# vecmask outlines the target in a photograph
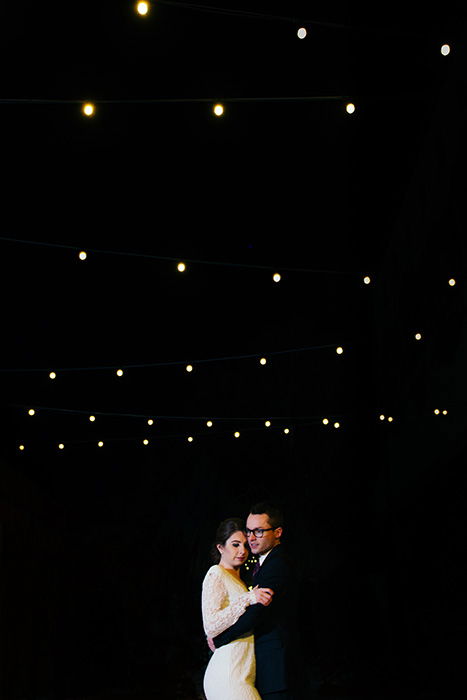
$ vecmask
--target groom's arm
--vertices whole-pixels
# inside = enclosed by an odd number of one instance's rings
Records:
[[[260,604],[250,605],[241,616],[236,623],[214,638],[213,642],[217,648],[254,631],[254,628],[271,614],[271,608],[276,604],[276,596],[283,594],[287,577],[287,570],[282,561],[279,566],[271,566],[266,569],[261,579],[261,587],[271,588],[274,592],[273,602],[267,607]]]
[[[254,628],[263,617],[263,613],[268,609],[260,604],[257,604],[249,606],[236,623],[219,635],[214,638],[213,642],[216,648],[224,645],[249,633],[251,634]]]

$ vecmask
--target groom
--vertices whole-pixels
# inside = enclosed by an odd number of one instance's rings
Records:
[[[246,523],[246,532],[251,550],[258,560],[253,573],[253,586],[272,588],[274,592],[273,602],[268,606],[256,605],[250,606],[235,624],[213,639],[215,647],[218,648],[248,633],[254,632],[255,640],[256,672],[256,687],[263,700],[289,700],[286,672],[287,618],[285,607],[287,600],[287,584],[289,577],[289,567],[284,557],[281,542],[283,520],[281,511],[271,503],[262,502],[252,507]]]

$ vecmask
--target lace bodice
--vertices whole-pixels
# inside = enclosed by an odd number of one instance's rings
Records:
[[[202,591],[202,613],[204,630],[208,637],[215,637],[234,624],[240,617],[249,605],[256,604],[256,598],[254,593],[247,590],[245,584],[219,565],[214,565],[208,571],[203,582]]]

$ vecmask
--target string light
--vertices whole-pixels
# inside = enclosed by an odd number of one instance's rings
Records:
[[[140,258],[148,260],[169,261],[176,263],[180,261],[178,258],[166,256],[144,253],[138,253],[131,251],[108,249],[90,249],[87,255],[91,252],[109,255],[127,256],[133,258]],[[248,263],[241,264],[223,261],[207,259],[191,259],[185,262],[190,262],[203,265],[214,265],[222,267],[262,270],[268,270],[272,274],[276,272],[274,268],[269,265]],[[6,241],[17,244],[26,244],[32,246],[36,246],[60,249],[67,249],[76,253],[76,246],[62,243],[54,243],[43,241],[29,240],[9,237],[0,235],[0,241]],[[284,267],[284,271],[314,273],[322,274],[324,270],[313,268],[291,267]],[[332,269],[325,271],[330,274],[341,274],[343,270]],[[345,274],[352,274],[349,270]],[[328,99],[336,99],[331,97]]]
[[[442,55],[445,56],[449,55],[451,49],[449,44],[443,44],[440,50]]]
[[[96,419],[94,415],[90,415],[89,417],[89,421],[92,422],[94,422]]]
[[[177,266],[177,270],[180,272],[184,272],[186,269],[186,264],[183,262],[179,262]]]
[[[281,281],[281,275],[278,273],[274,273],[273,276],[273,280],[276,284],[277,283]]]
[[[89,103],[84,103],[82,107],[82,111],[85,116],[90,117],[94,115],[95,111],[95,106],[93,103],[87,102]]]
[[[418,331],[415,335],[415,339],[418,341],[421,340],[422,336],[423,335],[419,332]]]
[[[149,3],[145,1],[141,1],[136,3],[136,9],[137,13],[141,16],[144,16],[148,14],[149,10]]]
[[[263,357],[260,360],[260,364],[264,366],[265,365],[267,364],[267,359]]]
[[[213,110],[214,114],[218,117],[222,116],[224,112],[224,107],[222,104],[218,103],[219,104],[214,105]]]
[[[449,283],[450,286],[455,286],[456,284],[456,280],[453,278],[451,278],[448,283]]]
[[[151,426],[152,426],[154,422],[153,419],[148,419],[147,422],[148,425]]]
[[[35,411],[34,409],[30,409],[29,408],[28,413],[30,416],[34,416],[35,415]]]
[[[78,255],[79,259],[83,261],[86,260],[87,256],[87,253],[84,251],[80,251]]]
[[[331,343],[327,344],[268,351],[268,355],[274,356],[278,355],[293,354],[328,349],[335,346]],[[246,359],[258,359],[259,355],[255,353],[241,354],[235,355],[198,358],[194,362],[201,363],[210,363]],[[183,359],[178,361],[127,364],[125,368],[149,368],[162,367],[178,365],[185,365],[185,369],[190,372],[194,369],[194,365],[186,365]],[[114,370],[114,366],[102,365],[97,366],[75,367],[70,366],[59,368],[58,372],[88,371],[103,370],[101,371]],[[24,367],[23,371],[42,372],[47,372],[49,368],[36,369],[30,370]],[[8,368],[0,368],[0,372],[17,372],[19,368],[10,369]],[[116,372],[118,376],[123,376],[124,370],[119,368]],[[338,351],[341,355],[343,349]]]
[[[352,114],[354,113],[356,108],[354,104],[352,103],[348,103],[346,106],[346,111],[348,114]]]
[[[336,353],[339,355],[343,354],[343,348],[340,346],[339,345],[336,349]]]
[[[365,276],[363,279],[363,281],[365,285],[369,285],[371,282],[371,278],[369,276]]]
[[[297,32],[297,35],[299,39],[303,39],[307,36],[307,32],[306,28],[302,27],[300,27]]]
[[[379,417],[380,421],[388,420],[386,421],[392,424],[395,420],[394,416],[389,416],[386,418],[384,414],[380,414]],[[434,410],[434,414],[446,416],[449,414],[447,409],[440,410],[438,408]],[[282,429],[284,435],[292,434],[294,426],[292,426],[292,430],[289,426]],[[150,440],[146,438],[142,439],[141,438],[135,442],[139,442],[146,446],[150,445]],[[336,421],[332,423],[335,429],[339,429],[342,427],[340,421]],[[62,451],[66,447],[65,443],[59,443],[56,447]],[[21,451],[25,451],[25,444],[20,444],[15,448]],[[327,418],[323,418],[322,421],[323,425],[329,425],[331,421]],[[236,431],[233,435],[235,439],[239,439],[241,435],[240,431]],[[189,443],[193,442],[195,438],[191,435],[185,438]],[[271,426],[271,420],[266,420],[263,425],[267,428]],[[104,441],[97,442],[97,446],[101,449],[104,445]],[[206,424],[209,428],[212,424],[212,421],[207,421]],[[249,418],[244,420],[256,421],[259,419]],[[188,416],[179,416],[178,418],[186,419]],[[167,435],[162,437],[175,437],[173,436]],[[220,420],[232,420],[226,418]],[[305,423],[300,427],[305,427]],[[300,420],[304,419],[303,415]],[[190,417],[194,420],[194,416]],[[92,442],[88,440],[84,442]]]
[[[49,374],[49,378],[53,380],[54,379],[56,378],[56,373],[53,371],[52,370]]]
[[[435,415],[439,415],[440,411],[439,409],[435,409],[434,411]]]
[[[206,426],[209,428],[213,426],[213,422],[210,420],[209,419],[206,423]]]

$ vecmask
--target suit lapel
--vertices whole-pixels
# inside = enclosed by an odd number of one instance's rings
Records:
[[[261,575],[265,567],[267,567],[278,555],[278,551],[281,545],[279,544],[274,547],[270,552],[259,569],[257,573],[253,577],[253,581],[255,585],[260,585],[259,583],[261,580]]]

